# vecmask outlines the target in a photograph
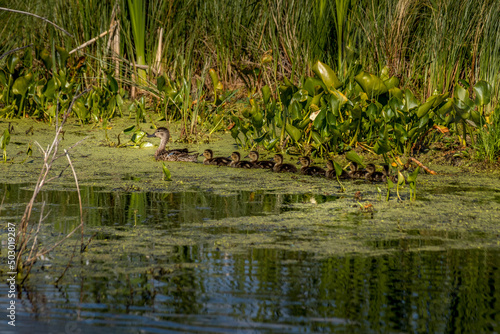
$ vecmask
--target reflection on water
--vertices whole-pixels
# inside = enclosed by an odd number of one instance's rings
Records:
[[[500,252],[496,250],[460,250],[409,252],[407,242],[439,243],[439,235],[419,240],[415,230],[415,239],[378,242],[372,245],[382,250],[395,247],[401,251],[379,256],[337,256],[318,260],[313,253],[261,248],[249,248],[244,252],[233,253],[219,250],[208,244],[174,246],[160,261],[148,256],[134,256],[117,252],[116,256],[130,256],[129,266],[151,268],[141,273],[127,274],[119,271],[90,268],[85,254],[78,254],[61,285],[53,286],[50,269],[37,267],[31,279],[23,288],[18,299],[16,333],[29,331],[61,333],[149,333],[174,332],[249,333],[340,332],[355,333],[406,332],[452,333],[500,332]],[[84,197],[86,222],[94,226],[104,225],[125,228],[135,224],[154,224],[158,228],[168,230],[184,224],[210,219],[256,215],[276,215],[293,203],[309,202],[313,198],[317,202],[335,199],[321,196],[244,192],[223,196],[200,192],[169,194],[149,193],[101,192],[86,187],[82,193]],[[46,224],[55,224],[62,232],[78,220],[77,198],[75,192],[47,191],[42,194],[54,213]],[[18,186],[9,186],[4,205],[1,213],[3,221],[17,221],[31,192]],[[4,283],[0,288],[0,305],[8,305],[7,288]],[[5,252],[2,244],[2,260]]]

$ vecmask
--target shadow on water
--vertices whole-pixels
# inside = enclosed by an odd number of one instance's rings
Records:
[[[82,188],[86,225],[107,229],[90,251],[77,255],[60,286],[53,283],[63,262],[56,253],[35,268],[29,281],[19,290],[16,332],[27,332],[37,328],[37,332],[106,333],[158,333],[162,332],[257,333],[339,332],[358,333],[403,332],[453,333],[458,332],[498,332],[500,328],[500,269],[500,251],[487,249],[424,251],[407,251],[413,247],[441,245],[443,239],[464,238],[468,236],[452,232],[407,231],[408,238],[373,242],[370,246],[381,251],[391,248],[398,251],[377,256],[345,255],[319,258],[312,252],[252,247],[239,252],[224,250],[206,242],[189,245],[171,245],[156,252],[131,252],[121,244],[118,236],[109,232],[110,228],[120,231],[141,225],[140,233],[166,230],[166,235],[180,226],[225,218],[264,215],[274,216],[293,208],[298,203],[319,203],[336,200],[336,196],[278,194],[267,192],[238,192],[222,196],[210,192],[158,193],[104,192],[97,188]],[[73,190],[63,191],[43,191],[41,199],[46,200],[52,213],[45,224],[53,227],[53,233],[67,231],[78,222],[78,200]],[[17,222],[31,193],[29,186],[9,185],[0,188],[7,192],[1,220]],[[8,305],[7,289],[4,283],[0,288],[0,305]],[[93,252],[107,253],[96,262]],[[112,244],[112,248],[103,248],[106,243]],[[137,235],[142,240],[148,235]]]

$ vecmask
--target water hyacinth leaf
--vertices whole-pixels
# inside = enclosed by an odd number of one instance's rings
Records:
[[[401,100],[405,99],[404,98],[404,92],[400,89],[396,87],[389,89],[389,93],[391,97],[396,97]]]
[[[419,102],[418,101],[410,90],[406,89],[405,92],[406,111],[408,112],[413,109],[419,106]]]
[[[317,131],[312,131],[311,134],[311,136],[316,144],[321,145],[324,141],[324,140]]]
[[[307,77],[303,85],[303,89],[307,90],[309,95],[311,96],[315,96],[319,90],[327,90],[325,85],[322,80],[319,79],[315,77]]]
[[[17,78],[14,83],[12,87],[12,91],[14,94],[24,96],[26,92],[28,89],[33,77],[33,73],[28,73],[27,75]]]
[[[336,75],[332,69],[327,65],[318,60],[313,66],[312,69],[315,74],[322,80],[328,90],[330,90],[332,87],[336,89],[342,86],[342,84],[338,79]]]
[[[292,102],[290,106],[288,111],[289,111],[290,118],[293,120],[301,119],[302,117],[301,113],[302,109],[301,105],[295,99],[295,102],[292,98]]]
[[[398,97],[393,96],[389,101],[389,103],[388,103],[393,112],[396,113],[399,111],[405,110],[404,109],[405,105],[404,104]]]
[[[268,141],[266,139],[264,142],[264,146],[266,149],[267,150],[272,150],[276,145],[279,141],[279,139],[278,138],[274,138]]]
[[[1,68],[0,71],[0,84],[5,85],[3,86],[8,86],[8,83],[7,76],[3,70]]]
[[[44,88],[44,96],[49,97],[47,98],[53,99],[55,98],[55,94],[60,85],[58,81],[54,75],[47,83]]]
[[[403,125],[398,123],[397,123],[395,124],[394,125],[394,129],[396,137],[400,142],[400,143],[404,144],[408,138],[408,134]]]
[[[308,96],[308,91],[304,89],[300,89],[292,95],[291,103],[295,102],[299,102],[301,103],[307,100]]]
[[[163,178],[164,181],[171,181],[171,173],[167,167],[166,166],[164,162],[162,162]]]
[[[14,74],[15,69],[17,65],[20,61],[20,57],[15,54],[10,54],[12,55],[9,55],[6,62],[7,68],[10,74]]]
[[[66,68],[67,64],[67,60],[69,57],[69,53],[64,48],[57,46],[55,46],[56,52],[56,57],[59,67],[59,69],[63,69]]]
[[[39,56],[42,61],[44,64],[47,70],[52,70],[52,58],[50,52],[46,49],[44,49],[40,51]]]
[[[140,130],[139,130],[135,132],[134,133],[132,136],[131,141],[135,143],[135,144],[139,143],[146,134],[144,131]]]
[[[351,150],[352,151],[347,152],[345,156],[347,160],[357,163],[359,165],[364,166],[362,159],[360,157],[355,151]]]
[[[478,106],[483,106],[489,104],[491,100],[491,95],[492,89],[491,85],[487,82],[483,80],[479,80],[473,88],[474,91],[476,96],[475,101]]]
[[[337,162],[333,161],[335,172],[337,177],[340,177],[342,174],[343,170],[342,168]]]
[[[321,110],[320,110],[313,122],[314,127],[317,129],[319,129],[323,127],[323,124],[324,120],[326,117],[327,110],[325,109]]]
[[[408,183],[415,183],[418,176],[420,170],[420,166],[417,166],[417,167],[413,172],[408,175]]]
[[[366,109],[366,113],[369,118],[372,119],[373,119],[377,117],[379,113],[379,109],[377,105],[375,103],[371,103]]]
[[[442,104],[442,102],[444,102],[449,95],[449,92],[446,92],[446,93],[438,95],[435,96],[434,102],[432,107],[435,108]]]
[[[379,138],[375,144],[373,148],[373,151],[377,154],[379,155],[384,154],[390,151],[391,149],[387,139],[385,139]]]
[[[263,102],[266,104],[268,104],[270,100],[271,96],[271,90],[269,86],[267,85],[263,87],[262,87],[261,91],[262,91]]]
[[[430,99],[419,107],[416,113],[417,117],[420,118],[421,118],[427,114],[433,105],[434,101],[435,100],[431,97]]]
[[[394,76],[389,79],[384,81],[385,86],[390,90],[390,89],[395,88],[399,86],[399,79],[396,77]]]
[[[252,113],[252,123],[256,129],[261,129],[263,125],[263,116],[262,112],[258,111],[256,111]]]
[[[87,108],[80,98],[79,100],[75,101],[75,102],[73,106],[73,111],[77,116],[80,120],[86,120],[89,112]]]
[[[328,124],[332,126],[336,124],[337,120],[336,116],[331,112],[327,112],[327,114],[326,119]]]
[[[422,129],[423,128],[428,124],[430,117],[429,119],[429,114],[427,114],[425,115],[419,119],[418,128]]]
[[[209,72],[212,82],[214,89],[219,90],[223,90],[223,85],[221,81],[220,83],[217,72],[213,69],[210,69]]]
[[[361,71],[358,75],[354,77],[355,81],[360,85],[365,93],[370,97],[375,97],[388,92],[388,90],[383,81],[378,77],[372,74]]]
[[[398,186],[401,185],[405,184],[406,180],[405,182],[405,178],[404,175],[400,172],[402,171],[398,171],[398,178],[397,182]]]
[[[107,74],[107,82],[109,89],[111,92],[111,93],[115,94],[117,93],[119,88],[116,80],[111,74]]]
[[[299,129],[298,129],[291,124],[289,123],[287,123],[285,128],[286,130],[286,131],[295,142],[298,142],[300,139],[302,135],[302,131]]]
[[[337,117],[340,115],[340,108],[341,102],[339,98],[340,97],[335,94],[328,94],[326,98],[329,104],[330,109],[331,113]]]
[[[123,130],[124,134],[128,135],[134,132],[135,131],[135,127],[137,126],[133,125]]]
[[[454,103],[454,98],[451,98],[441,107],[437,110],[436,114],[442,118],[444,118],[449,111],[452,110]]]
[[[254,139],[254,142],[259,143],[267,138],[269,133],[265,132],[267,133],[265,133],[261,136],[257,138]]]
[[[454,91],[455,96],[460,100],[463,101],[468,97],[468,91],[459,85],[456,85]]]

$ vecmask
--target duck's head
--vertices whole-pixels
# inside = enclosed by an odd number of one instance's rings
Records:
[[[376,169],[375,165],[371,163],[369,164],[367,164],[365,168],[366,169],[368,173],[374,173]]]
[[[170,134],[168,129],[164,127],[160,127],[156,129],[156,131],[152,134],[148,134],[147,137],[157,137],[162,139],[166,139],[168,141],[170,137]]]
[[[350,165],[350,169],[352,172],[356,172],[358,169],[358,164],[356,162],[352,161]]]
[[[239,162],[241,158],[240,153],[238,152],[232,152],[231,157],[231,159],[235,162]]]
[[[274,162],[277,164],[282,164],[283,160],[283,156],[280,154],[276,154],[274,157]]]
[[[203,152],[203,156],[208,159],[212,159],[213,155],[213,151],[211,149],[207,149]]]
[[[258,161],[259,157],[259,153],[256,151],[250,151],[248,155],[249,158],[253,161]]]
[[[326,162],[326,166],[328,169],[329,170],[333,170],[334,168],[334,164],[332,160],[327,160]]]
[[[305,156],[301,157],[300,157],[297,163],[298,165],[299,163],[304,167],[308,167],[311,163],[311,161],[309,157]]]

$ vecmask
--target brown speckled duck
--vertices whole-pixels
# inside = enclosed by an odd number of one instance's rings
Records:
[[[328,160],[326,163],[327,171],[326,169],[325,175],[327,178],[332,179],[336,178],[336,173],[334,164],[332,160]],[[344,170],[343,169],[341,175],[339,175],[338,179],[347,179],[351,178],[349,174],[349,173]]]
[[[302,166],[300,170],[300,174],[304,175],[319,176],[325,176],[325,172],[326,173],[324,169],[316,166],[310,166],[311,162],[310,158],[306,156],[304,156],[299,158],[298,163],[300,163]]]
[[[356,162],[351,162],[349,174],[351,178],[355,179],[364,178],[366,174],[366,171],[364,170],[359,170],[358,165]]]
[[[241,158],[241,156],[239,152],[233,152],[231,155],[231,159],[233,160],[230,164],[231,167],[242,168],[253,168],[253,164],[252,163],[248,161],[244,161],[240,160]]]
[[[370,163],[366,165],[366,169],[365,180],[373,182],[384,182],[387,180],[386,175],[382,172],[381,172],[376,171],[376,169],[375,165]]]
[[[283,157],[281,154],[277,154],[274,156],[274,160],[275,164],[272,171],[277,172],[290,172],[295,173],[297,172],[297,168],[291,164],[283,164]]]
[[[203,164],[208,165],[227,166],[231,163],[231,159],[230,159],[226,157],[213,157],[213,151],[210,149],[206,149],[203,154],[205,158],[203,162]]]
[[[179,149],[167,150],[165,149],[166,145],[170,138],[170,133],[168,129],[164,127],[158,127],[154,134],[148,134],[147,137],[157,137],[161,139],[159,146],[155,153],[155,159],[158,161],[181,161],[196,162],[198,158],[198,154],[189,154],[188,149]]]
[[[259,153],[256,151],[250,151],[248,155],[249,159],[250,157],[250,161],[253,165],[253,168],[269,169],[273,169],[275,163],[271,161],[259,161]]]

